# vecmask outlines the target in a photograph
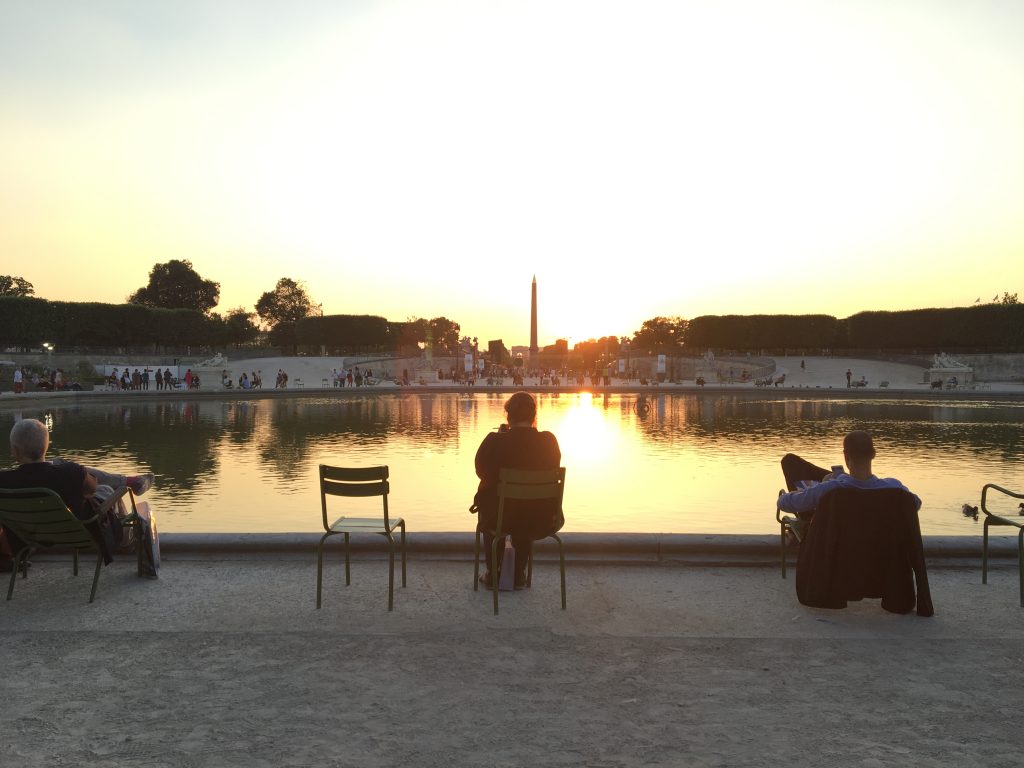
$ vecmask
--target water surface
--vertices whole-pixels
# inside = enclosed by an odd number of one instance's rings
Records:
[[[980,524],[960,515],[963,503],[977,504],[982,483],[992,481],[1017,489],[1024,487],[1024,446],[1019,438],[1024,404],[1013,402],[958,402],[800,399],[721,394],[668,394],[653,396],[647,416],[636,415],[637,394],[539,394],[539,428],[552,430],[560,440],[566,472],[566,531],[776,533],[773,500],[782,484],[778,460],[791,450],[825,467],[842,462],[841,439],[848,430],[861,427],[876,434],[876,474],[898,477],[922,498],[921,527],[926,534],[980,534]],[[391,512],[406,517],[410,530],[433,531],[471,530],[475,520],[467,511],[477,484],[472,461],[482,437],[503,421],[503,394],[402,393],[359,396],[245,400],[151,400],[0,411],[7,424],[18,415],[43,419],[52,427],[51,454],[118,471],[152,469],[159,481],[150,494],[164,532],[316,531],[321,527],[317,478],[318,464],[354,465],[389,464],[392,478]]]

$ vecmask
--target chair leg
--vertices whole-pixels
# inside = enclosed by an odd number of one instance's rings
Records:
[[[395,544],[394,539],[390,532],[386,532],[385,536],[388,542],[389,570],[388,597],[388,612],[393,611],[394,579],[394,564]]]
[[[781,565],[781,574],[783,579],[785,579],[787,570],[786,553],[786,549],[785,545],[786,541],[785,530],[785,524],[780,522],[780,543]]]
[[[479,571],[481,542],[481,533],[478,531],[475,532],[475,545],[474,570],[473,587],[474,591],[478,591],[479,585]]]
[[[1018,535],[1018,561],[1020,588],[1020,604],[1023,609],[1024,607],[1024,528],[1021,528]]]
[[[494,615],[498,615],[499,611],[498,598],[499,575],[500,569],[498,562],[498,547],[499,543],[503,544],[504,540],[504,535],[500,538],[496,536],[492,540],[491,577],[492,582],[491,586],[493,597],[493,607]]]
[[[401,531],[400,536],[401,555],[402,577],[402,586],[404,589],[407,585],[407,569],[406,546],[406,528],[404,520],[400,527]]]
[[[474,566],[473,589],[474,591],[478,591],[479,568],[480,552],[480,531],[475,532],[474,555]]]
[[[94,601],[101,569],[103,565],[103,558],[102,553],[99,553],[97,558],[91,592],[90,594],[89,603]]]
[[[526,584],[527,588],[532,588],[532,581],[533,561],[534,557],[533,552],[533,548],[532,544],[531,544],[527,567],[527,571]]]
[[[317,579],[316,602],[316,608],[321,609],[322,580],[323,566],[323,549],[325,541],[331,535],[328,533],[321,537],[320,541],[317,548]]]
[[[553,538],[555,538],[558,543],[560,564],[561,588],[561,604],[562,610],[566,610],[566,584],[565,563],[564,544],[560,537],[554,534]]]
[[[345,569],[346,579],[346,586],[350,586],[350,551],[349,542],[350,536],[348,532],[344,532]]]
[[[988,547],[989,537],[989,519],[987,516],[983,525],[983,542],[982,565],[982,584],[987,584]]]

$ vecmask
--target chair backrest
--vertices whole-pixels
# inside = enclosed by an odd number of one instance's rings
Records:
[[[77,549],[96,546],[95,541],[81,520],[74,516],[57,493],[47,488],[27,488],[23,489],[0,489],[0,525],[10,529],[15,535],[28,545],[49,546],[59,545]]]
[[[324,530],[329,530],[330,523],[327,510],[327,496],[356,497],[382,496],[384,523],[389,524],[388,500],[389,488],[389,469],[387,465],[355,468],[336,467],[327,465],[320,465],[320,489]]]
[[[498,530],[502,530],[502,518],[504,514],[506,500],[536,501],[553,499],[557,501],[557,509],[561,511],[564,492],[565,467],[546,470],[525,470],[506,468],[500,470],[497,490],[499,503],[496,525]]]
[[[912,494],[899,488],[864,489],[840,488],[827,494],[822,498],[805,535],[798,558],[797,593],[802,603],[822,607],[845,607],[846,600],[882,596],[884,608],[902,613],[914,608],[914,578],[918,581],[919,614],[930,615],[931,604],[917,510]]]

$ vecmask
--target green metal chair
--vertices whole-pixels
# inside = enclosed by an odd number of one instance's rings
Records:
[[[786,532],[791,532],[794,537],[798,542],[802,542],[806,528],[806,522],[792,513],[784,513],[777,505],[776,510],[776,519],[780,526],[780,551],[782,578],[786,578],[787,571],[786,544]],[[779,496],[781,496],[787,491],[779,490]]]
[[[123,524],[134,524],[134,496],[129,488],[122,488],[105,501],[93,517],[81,520],[70,511],[57,493],[47,488],[28,488],[23,489],[0,489],[0,525],[9,530],[23,542],[23,546],[13,555],[13,566],[6,600],[11,600],[18,572],[22,573],[23,579],[27,578],[27,559],[32,549],[42,547],[71,548],[73,555],[73,575],[78,576],[78,551],[90,549],[98,552],[89,603],[94,601],[104,555],[86,525],[98,522],[126,492],[130,498],[133,514],[122,520]]]
[[[402,574],[402,587],[406,587],[406,527],[404,519],[390,517],[388,507],[389,481],[389,470],[387,466],[377,466],[361,468],[346,468],[320,465],[320,489],[323,525],[325,532],[318,545],[318,561],[316,607],[321,607],[324,544],[329,537],[340,534],[344,536],[346,586],[350,585],[350,562],[349,539],[351,533],[370,533],[383,536],[388,541],[389,553],[389,573],[388,610],[393,611],[394,580],[395,528],[400,529],[400,545]],[[328,523],[327,496],[350,497],[381,497],[383,506],[383,517],[340,517],[332,523]]]
[[[500,470],[498,488],[498,507],[495,528],[489,532],[493,535],[491,561],[494,565],[491,572],[494,615],[499,614],[498,583],[499,579],[498,550],[508,532],[503,528],[505,513],[505,502],[509,499],[538,501],[548,499],[557,499],[558,508],[561,509],[564,493],[565,467],[552,470],[520,470],[505,468]],[[561,582],[561,608],[566,610],[566,588],[564,542],[556,532],[542,538],[553,538],[558,544]],[[477,530],[475,540],[474,591],[479,589],[479,572],[481,553],[482,532]],[[531,550],[527,574],[527,587],[532,586],[533,554]]]
[[[987,585],[989,526],[1011,526],[1019,529],[1018,538],[1018,562],[1020,585],[1020,605],[1024,608],[1024,516],[1018,516],[1014,518],[995,514],[987,508],[987,496],[990,489],[1015,499],[1024,499],[1024,494],[1014,492],[997,485],[989,483],[983,486],[981,498],[981,508],[985,515],[983,531],[982,583]],[[1021,515],[1024,515],[1024,505],[1021,505]]]

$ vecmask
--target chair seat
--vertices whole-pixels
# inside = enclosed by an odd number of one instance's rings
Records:
[[[365,518],[344,516],[334,521],[330,526],[330,531],[334,533],[355,532],[369,532],[378,531],[382,533],[386,530],[392,532],[404,524],[404,518],[389,518],[389,526],[385,526],[384,520],[380,518]]]

